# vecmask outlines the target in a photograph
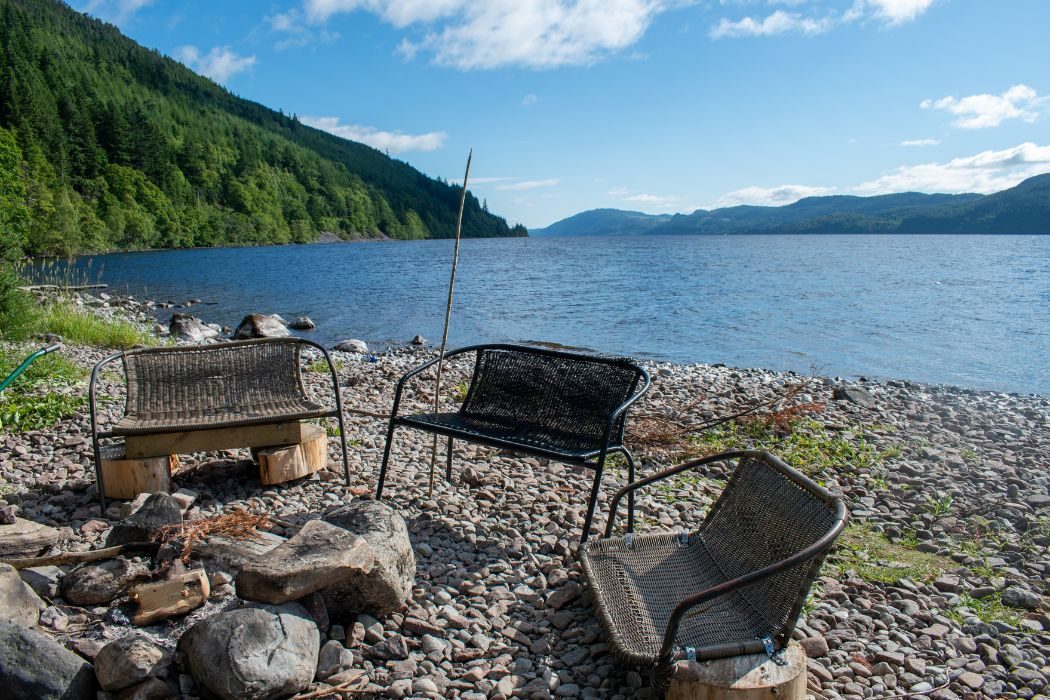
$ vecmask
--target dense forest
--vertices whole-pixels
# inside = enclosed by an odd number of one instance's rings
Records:
[[[341,237],[382,235],[400,239],[437,238],[453,236],[460,191],[370,147],[305,126],[295,118],[241,98],[157,52],[142,47],[121,34],[117,28],[78,13],[57,0],[0,0],[0,244],[7,259],[23,254],[69,255],[87,251],[308,242],[329,231]],[[473,195],[468,195],[463,224],[463,236],[526,236],[526,230],[488,212]]]

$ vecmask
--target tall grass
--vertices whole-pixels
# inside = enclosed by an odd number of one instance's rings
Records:
[[[38,325],[39,332],[60,335],[67,342],[114,349],[127,349],[140,345],[153,345],[157,340],[140,326],[129,321],[103,319],[89,312],[80,310],[68,304],[58,303],[43,309]]]

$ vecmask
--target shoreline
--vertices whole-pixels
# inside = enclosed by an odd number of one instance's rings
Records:
[[[1050,682],[1050,620],[1048,616],[1050,521],[1050,398],[898,380],[856,382],[755,369],[645,362],[655,385],[632,413],[628,438],[645,476],[690,450],[713,449],[729,440],[751,439],[744,425],[716,436],[647,443],[645,417],[694,423],[734,412],[800,381],[808,382],[798,399],[824,405],[788,434],[769,433],[778,454],[845,454],[841,462],[830,461],[813,475],[848,500],[852,526],[827,564],[795,635],[809,652],[809,691],[814,698],[864,698],[911,692],[943,699],[1036,697]],[[507,455],[466,444],[457,446],[455,483],[439,478],[433,499],[426,495],[429,436],[402,430],[389,477],[389,500],[406,516],[417,559],[416,588],[408,611],[389,617],[381,636],[406,642],[409,658],[392,662],[373,656],[370,643],[349,639],[355,620],[332,620],[328,637],[344,639],[383,696],[400,697],[434,685],[441,697],[492,698],[524,693],[528,697],[655,697],[644,675],[615,665],[606,652],[573,550],[589,480],[561,464]],[[4,447],[0,470],[22,517],[65,528],[68,548],[96,547],[119,514],[97,512],[87,417],[81,413],[48,430],[0,434]],[[200,495],[189,517],[203,517],[237,509],[269,510],[291,526],[274,528],[284,537],[318,514],[356,497],[334,471],[272,487],[260,487],[244,451],[189,456],[175,483]],[[404,348],[369,357],[335,351],[347,409],[382,414],[390,410],[394,384],[403,372],[435,354],[433,350]],[[693,524],[724,482],[725,471],[716,469],[678,484],[671,494],[651,492],[639,500],[639,519],[644,526],[664,529]],[[385,439],[384,419],[348,413],[353,488],[373,487]],[[88,637],[122,636],[133,629],[90,611]],[[110,351],[72,345],[65,354],[83,368]],[[603,484],[597,519],[603,521],[609,496],[625,477],[613,469]],[[582,586],[576,599],[555,610],[545,601],[571,583]],[[146,629],[157,642],[170,647],[181,624]],[[115,304],[95,312],[142,321],[141,311]],[[418,626],[405,620],[423,620],[448,648],[439,654]],[[229,597],[212,601],[192,615],[205,616],[230,603]],[[449,366],[448,388],[465,377],[469,368]],[[308,390],[323,391],[322,376],[305,372]],[[101,392],[117,399],[120,383],[107,378]],[[111,416],[119,405],[114,399],[103,412]],[[835,399],[837,389],[854,396]],[[412,393],[405,401],[426,403]]]

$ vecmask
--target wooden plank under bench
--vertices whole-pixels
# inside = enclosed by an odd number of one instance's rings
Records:
[[[248,426],[143,435],[130,435],[125,437],[125,450],[127,458],[139,458],[249,447],[258,447],[299,444],[305,440],[305,424],[298,421]]]

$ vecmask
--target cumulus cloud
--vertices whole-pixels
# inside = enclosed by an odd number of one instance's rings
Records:
[[[304,0],[302,11],[308,22],[322,24],[338,13],[366,10],[399,29],[417,25],[426,31],[418,40],[402,39],[397,51],[409,61],[421,52],[429,53],[435,63],[464,70],[519,66],[542,68],[593,63],[630,47],[642,37],[653,19],[671,5],[664,0],[488,0],[482,2],[468,0]]]
[[[714,39],[762,36],[771,36],[788,33],[819,34],[828,31],[835,22],[830,18],[808,18],[798,14],[778,10],[761,21],[748,17],[734,22],[724,18],[710,31],[709,36]]]
[[[271,31],[285,37],[276,42],[274,46],[277,50],[307,46],[317,43],[326,43],[339,38],[339,33],[323,29],[317,30],[309,26],[302,12],[296,9],[285,12],[281,12],[265,17]]]
[[[380,150],[398,154],[413,151],[427,152],[436,150],[442,147],[447,137],[446,132],[432,132],[415,135],[379,130],[373,127],[339,123],[339,117],[317,117],[301,116],[300,121],[309,126],[325,131],[342,138],[366,144]]]
[[[974,129],[994,127],[1009,119],[1019,119],[1029,122],[1036,121],[1048,98],[1039,96],[1035,90],[1023,84],[1019,84],[1011,87],[1000,95],[980,94],[959,98],[952,96],[945,97],[938,100],[927,99],[920,104],[921,108],[942,110],[959,117],[952,124],[965,129]]]
[[[906,140],[901,142],[900,146],[913,147],[922,147],[939,145],[941,141],[937,139],[929,138]]]
[[[80,10],[118,25],[122,25],[130,19],[137,12],[144,7],[152,4],[153,0],[88,0]]]
[[[957,158],[944,163],[930,163],[901,167],[892,173],[864,183],[854,188],[857,193],[868,195],[910,191],[958,193],[963,192],[991,193],[1009,188],[1030,177],[1050,172],[1050,146],[1039,146],[1029,141],[1017,146],[1001,150],[987,150],[972,156]]]
[[[229,46],[214,47],[206,54],[202,54],[196,46],[186,45],[175,50],[175,57],[188,67],[220,83],[225,83],[229,78],[254,66],[257,61],[256,56],[239,56],[232,51]]]
[[[507,191],[523,191],[556,186],[559,182],[559,179],[550,178],[538,180],[527,180],[499,186],[495,187],[496,190]]]
[[[712,208],[742,205],[778,206],[793,203],[806,197],[821,196],[832,193],[835,188],[829,187],[798,185],[783,185],[769,188],[753,186],[733,191],[721,196]]]
[[[873,10],[876,14],[892,24],[900,24],[914,20],[931,6],[936,0],[861,0],[856,5],[865,5]]]

